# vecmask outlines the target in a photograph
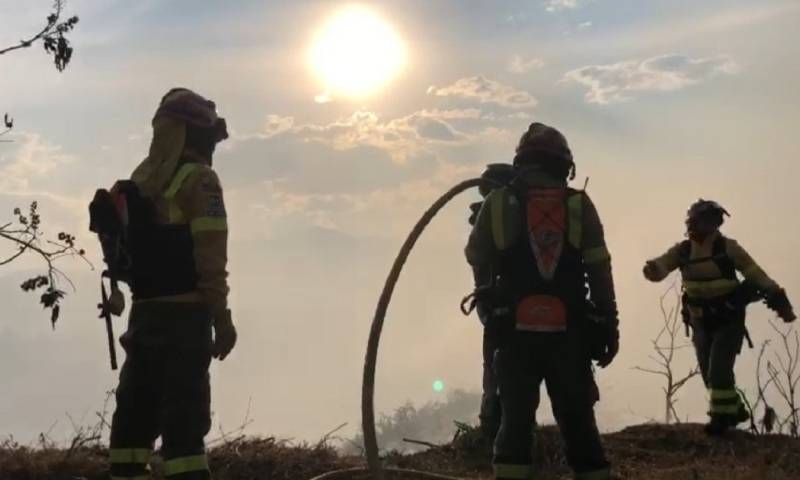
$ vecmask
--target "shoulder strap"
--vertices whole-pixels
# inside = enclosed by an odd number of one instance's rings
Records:
[[[724,236],[720,235],[715,241],[712,247],[712,259],[717,266],[724,277],[730,279],[737,279],[736,273],[735,262],[727,253],[727,240]]]
[[[568,224],[567,222],[568,241],[574,248],[581,250],[582,246],[583,224],[583,200],[584,192],[572,189],[568,189],[566,201],[567,206]]]
[[[173,199],[177,194],[189,176],[200,168],[200,165],[196,163],[186,163],[181,166],[173,177],[167,189],[163,195],[169,200]]]
[[[170,223],[180,223],[185,220],[183,214],[176,202],[175,198],[185,182],[192,174],[200,169],[201,165],[194,163],[186,163],[181,166],[173,177],[167,189],[164,193],[164,197],[167,202],[169,210],[169,219]]]
[[[679,267],[684,267],[692,263],[691,258],[691,240],[683,240],[679,245],[678,253],[679,261]]]

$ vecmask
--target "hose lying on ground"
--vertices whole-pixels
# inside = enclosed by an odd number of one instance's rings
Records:
[[[316,477],[310,480],[372,480],[376,478],[369,468],[350,468],[329,472]],[[383,468],[382,472],[391,474],[393,480],[462,480],[454,477],[414,470],[390,468]]]

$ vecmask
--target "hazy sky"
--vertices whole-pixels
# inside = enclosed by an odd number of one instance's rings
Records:
[[[405,68],[374,95],[356,101],[327,90],[308,65],[307,54],[317,29],[350,2],[322,1],[70,1],[67,8],[82,18],[71,39],[77,52],[67,71],[59,75],[39,47],[0,57],[0,109],[15,116],[14,143],[0,144],[0,217],[10,218],[12,207],[38,199],[49,232],[75,231],[97,267],[102,261],[88,231],[87,204],[96,188],[126,176],[147,152],[151,117],[159,98],[172,86],[188,86],[216,101],[233,134],[214,159],[225,189],[231,229],[231,303],[241,340],[231,358],[212,367],[214,417],[229,427],[239,423],[252,399],[253,432],[313,440],[344,421],[357,425],[364,346],[377,297],[394,256],[414,221],[440,193],[457,181],[478,174],[486,163],[510,160],[518,136],[533,119],[555,125],[568,136],[578,165],[578,186],[591,176],[589,190],[604,220],[615,269],[621,313],[622,352],[613,367],[599,373],[603,399],[598,407],[602,430],[662,417],[660,381],[632,370],[633,365],[647,365],[651,339],[659,329],[658,297],[667,286],[646,284],[639,273],[642,262],[681,239],[684,209],[699,197],[718,199],[734,215],[726,227],[800,303],[796,185],[800,174],[797,126],[800,122],[800,46],[797,41],[800,11],[797,1],[692,0],[380,1],[369,5],[394,28],[406,48]],[[22,262],[0,270],[0,432],[28,440],[58,421],[56,436],[70,432],[66,413],[88,422],[117,378],[108,368],[103,326],[96,316],[98,274],[77,261],[63,264],[78,288],[66,301],[55,333],[34,298],[18,290],[31,264]],[[439,378],[450,388],[479,389],[481,330],[476,319],[461,316],[457,304],[472,284],[462,251],[467,233],[466,210],[475,193],[456,200],[427,231],[404,272],[388,316],[378,370],[377,409],[387,411],[407,400],[421,403],[436,398],[430,383]],[[11,44],[39,28],[52,2],[0,0],[0,46]],[[702,421],[707,407],[699,378],[688,387],[677,408],[682,415]],[[756,342],[769,338],[766,309],[751,308],[750,329]],[[750,384],[755,351],[745,350],[736,369],[745,387]],[[689,367],[691,354],[682,350],[681,371]]]

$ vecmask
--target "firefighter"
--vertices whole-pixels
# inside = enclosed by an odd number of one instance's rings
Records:
[[[476,299],[474,305],[483,328],[482,345],[482,393],[479,416],[480,426],[484,438],[493,441],[500,426],[501,414],[501,407],[494,364],[494,360],[498,340],[493,329],[488,328],[491,324],[491,309],[489,304],[479,293],[491,285],[493,275],[488,265],[480,267],[473,267],[473,275],[475,286],[475,292],[472,297]],[[475,202],[470,205],[471,214],[468,220],[470,225],[474,225],[483,202],[490,192],[511,182],[516,176],[513,165],[506,163],[489,164],[481,177],[489,181],[480,187],[480,193],[484,200]]]
[[[116,392],[116,409],[113,415],[110,443],[111,479],[143,480],[148,478],[148,464],[156,438],[160,436],[165,478],[179,480],[205,480],[211,478],[203,441],[211,426],[209,368],[212,357],[224,360],[234,346],[237,336],[227,304],[227,226],[222,187],[212,167],[212,159],[216,144],[227,137],[225,120],[217,116],[214,103],[187,89],[171,89],[162,99],[153,119],[153,136],[148,157],[136,168],[131,177],[139,192],[152,206],[153,222],[131,221],[127,241],[130,249],[132,305],[127,330],[120,340],[127,353]]]
[[[709,420],[704,430],[711,435],[720,435],[736,425],[749,419],[749,415],[737,390],[734,373],[734,364],[746,334],[745,317],[747,305],[761,297],[785,322],[792,322],[796,317],[784,290],[773,281],[738,242],[723,235],[719,230],[729,212],[716,202],[701,199],[689,207],[685,223],[687,239],[675,245],[663,255],[647,262],[643,270],[645,278],[654,282],[663,281],[673,270],[680,269],[682,280],[684,319],[692,329],[692,339],[702,376],[710,396]],[[737,271],[746,281],[740,281]]]
[[[575,178],[575,165],[566,139],[558,130],[540,123],[533,123],[520,139],[513,162],[517,175],[511,185],[491,191],[482,206],[466,247],[467,260],[475,268],[490,268],[493,274],[491,288],[485,290],[482,299],[491,308],[490,327],[499,340],[495,364],[502,408],[501,425],[495,441],[493,461],[496,479],[527,479],[535,477],[532,462],[532,433],[541,382],[545,381],[555,417],[565,443],[567,460],[578,480],[604,480],[610,478],[610,467],[604,453],[594,415],[594,405],[600,397],[593,375],[592,359],[604,368],[611,363],[619,349],[618,321],[610,259],[597,211],[587,193],[567,187],[568,181]]]

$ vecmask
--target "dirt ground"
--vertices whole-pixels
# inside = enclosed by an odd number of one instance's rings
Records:
[[[800,440],[780,435],[757,436],[737,431],[722,439],[710,439],[703,434],[701,425],[691,424],[668,426],[652,424],[629,427],[619,432],[604,435],[604,441],[616,475],[622,479],[653,480],[800,480]],[[364,466],[362,457],[341,457],[332,446],[323,444],[295,444],[270,438],[242,437],[215,447],[208,451],[215,480],[307,480],[326,472]],[[26,447],[8,441],[0,445],[0,480],[106,480],[106,451],[100,447],[63,449]],[[411,455],[388,453],[385,459],[387,466],[431,472],[469,479],[491,478],[490,447],[475,430],[463,430],[448,444]],[[536,450],[537,478],[547,480],[570,479],[569,470],[564,463],[557,431],[551,427],[540,428]],[[153,479],[159,479],[159,465],[155,461]],[[365,478],[354,475],[340,478]]]

